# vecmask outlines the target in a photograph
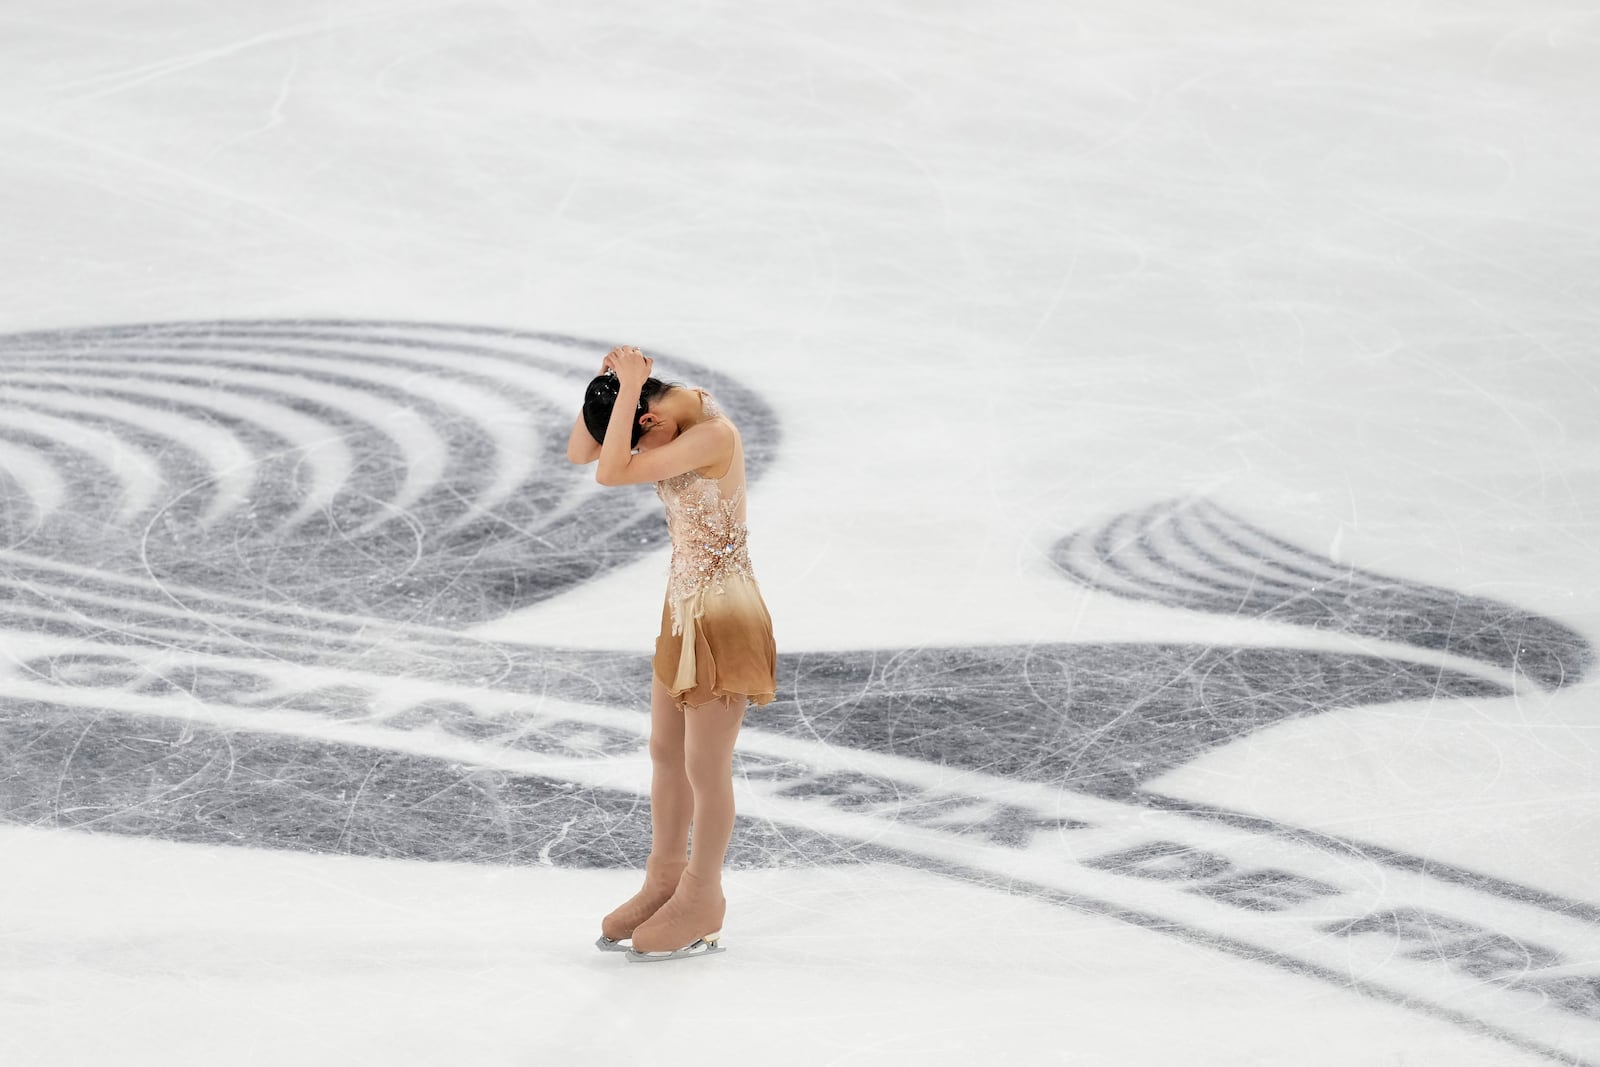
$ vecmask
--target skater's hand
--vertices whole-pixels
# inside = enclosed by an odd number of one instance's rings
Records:
[[[645,356],[639,349],[629,346],[617,346],[605,358],[603,369],[614,372],[622,385],[635,385],[641,387],[650,376],[653,369],[653,359]]]

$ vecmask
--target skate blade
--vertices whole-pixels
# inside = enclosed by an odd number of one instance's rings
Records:
[[[613,940],[602,935],[595,941],[595,946],[600,950],[604,952],[621,952],[630,951],[629,945],[625,943],[625,939]]]
[[[663,962],[700,957],[726,951],[719,943],[720,933],[706,936],[683,948],[669,952],[638,952],[629,947],[626,958],[630,962]]]

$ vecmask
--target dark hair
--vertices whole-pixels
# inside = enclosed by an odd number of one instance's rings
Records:
[[[596,441],[603,444],[620,389],[620,383],[614,374],[609,371],[594,378],[587,387],[582,409],[585,426]],[[648,411],[649,403],[673,388],[673,384],[651,377],[643,385],[632,425],[630,448],[636,447],[645,431],[638,420]]]

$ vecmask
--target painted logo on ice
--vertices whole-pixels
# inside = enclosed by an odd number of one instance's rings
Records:
[[[0,816],[10,821],[190,841],[424,859],[605,866],[639,863],[648,842],[643,749],[649,666],[644,656],[494,643],[462,632],[657,551],[666,535],[649,489],[599,491],[562,458],[572,399],[605,346],[558,336],[421,324],[274,321],[171,324],[19,335],[1,339],[0,521],[8,656],[0,664],[0,721],[6,762]],[[1508,694],[1517,683],[1557,689],[1587,670],[1591,647],[1561,624],[1501,603],[1351,569],[1288,544],[1210,503],[1159,504],[1062,540],[1053,556],[1065,577],[1119,596],[1387,641],[1390,656],[1297,648],[1105,644],[858,650],[783,656],[780,701],[755,715],[741,743],[742,823],[731,859],[737,865],[885,860],[1009,886],[1356,988],[1572,1062],[1600,1032],[1600,975],[1578,961],[1600,959],[1600,909],[1411,856],[1162,796],[1148,787],[1159,775],[1276,722],[1347,706]],[[741,384],[674,359],[674,370],[711,389],[750,433],[750,475],[757,478],[779,440],[774,413]]]

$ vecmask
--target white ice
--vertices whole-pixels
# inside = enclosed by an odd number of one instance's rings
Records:
[[[1368,704],[1277,722],[1146,783],[1167,797],[1267,819],[1309,836],[1272,844],[1109,801],[1096,817],[1347,877],[1374,895],[1411,891],[1390,865],[1291,852],[1320,832],[1453,866],[1582,906],[1564,915],[1418,885],[1437,910],[1563,950],[1562,975],[1600,975],[1600,727],[1600,682],[1548,690],[1482,663],[1377,639],[1120,599],[1064,580],[1048,553],[1062,535],[1164,499],[1205,496],[1338,563],[1510,604],[1600,638],[1600,11],[1547,0],[1255,3],[700,3],[231,0],[134,5],[13,0],[0,15],[0,331],[197,320],[418,320],[570,335],[692,361],[748,386],[773,407],[782,437],[750,500],[751,550],[784,652],[1165,641],[1393,656],[1506,683],[1513,695]],[[1447,966],[1409,971],[1389,944],[1282,944],[1341,971],[1329,981],[1010,888],[940,874],[936,860],[1047,881],[1204,927],[1211,913],[1069,864],[1093,848],[1008,854],[891,826],[878,841],[916,864],[784,865],[729,873],[728,953],[682,966],[641,969],[591,949],[600,916],[634,889],[632,872],[370,858],[166,841],[12,820],[0,834],[0,1063],[44,1067],[96,1064],[681,1064],[1468,1065],[1600,1064],[1600,1019],[1559,1013]],[[209,518],[249,511],[241,434],[270,424],[305,466],[298,521],[327,507],[357,465],[349,444],[318,415],[195,382],[158,382],[85,355],[76,387],[117,385],[116,395],[68,398],[45,372],[0,363],[0,467],[29,523],[60,515],[74,465],[103,465],[124,494],[95,522],[130,523],[169,490],[159,465],[186,447],[215,481]],[[645,655],[657,628],[664,548],[579,587],[472,629],[484,639]],[[276,387],[375,426],[403,464],[382,506],[401,516],[452,470],[447,443],[408,408],[362,393],[383,376],[353,359],[333,384],[286,356]],[[494,512],[539,465],[536,436],[499,392],[428,375],[421,356],[387,384],[480,425],[487,443],[456,524]],[[809,740],[751,738],[752,749],[954,789],[960,773],[832,745],[825,720]],[[177,623],[259,610],[263,661],[287,626],[268,606],[170,583],[158,615]],[[31,535],[0,556],[7,569],[51,565],[78,606],[112,602],[86,560]],[[454,354],[454,367],[576,408],[556,377],[491,355]],[[865,835],[848,812],[817,811],[749,788],[740,800],[773,822]],[[126,443],[134,396],[194,402],[216,419],[173,413],[146,452]],[[15,667],[49,640],[10,633],[0,696],[53,700]],[[337,729],[288,713],[225,725],[320,741]],[[1457,1019],[1361,993],[1395,972]],[[243,388],[270,375],[220,350],[190,367]],[[636,752],[592,772],[637,792],[649,771]],[[416,750],[468,762],[478,750],[422,732]],[[375,617],[350,620],[376,646],[403,626]],[[456,626],[419,610],[407,635]],[[42,586],[7,572],[8,596]]]

